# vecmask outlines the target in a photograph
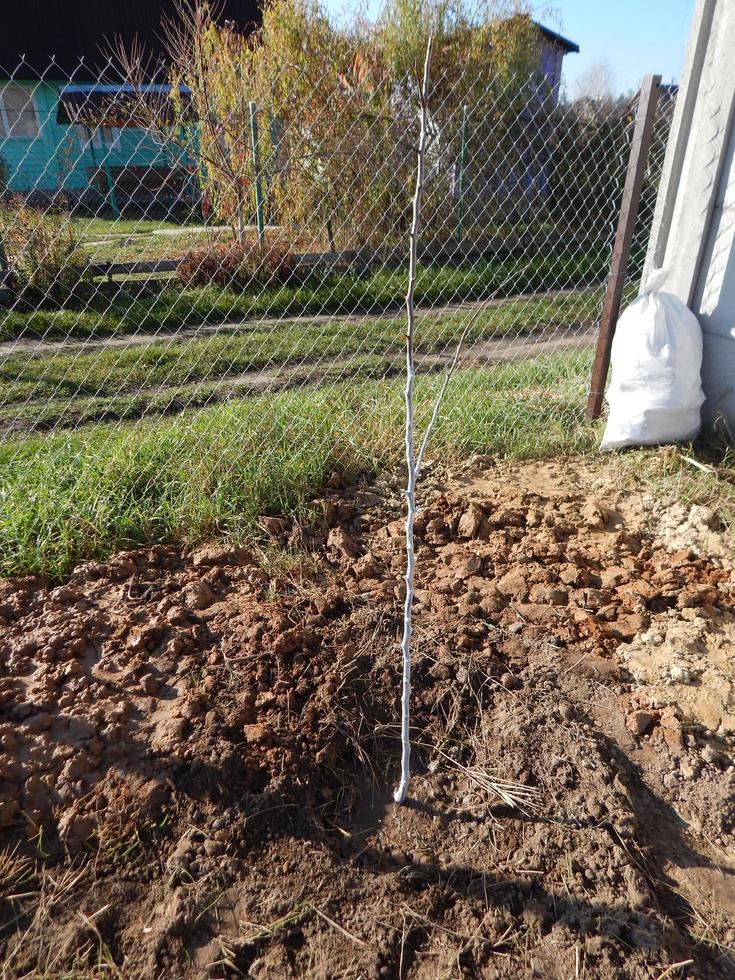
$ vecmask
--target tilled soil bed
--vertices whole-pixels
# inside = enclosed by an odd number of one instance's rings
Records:
[[[719,541],[708,511],[679,517],[612,481],[603,463],[494,464],[479,458],[460,471],[430,473],[419,520],[413,704],[414,774],[407,806],[391,803],[398,762],[399,657],[404,541],[398,478],[368,489],[332,488],[320,501],[322,527],[303,529],[286,519],[264,518],[262,548],[217,544],[189,552],[163,545],[80,566],[62,585],[33,578],[0,583],[0,797],[3,977],[230,977],[735,977],[734,577],[726,547],[706,550],[685,532],[698,528]]]

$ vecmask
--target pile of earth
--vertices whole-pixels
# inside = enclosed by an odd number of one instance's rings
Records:
[[[124,977],[317,976],[655,977],[677,964],[670,976],[735,976],[735,768],[733,764],[733,573],[728,558],[670,546],[651,531],[638,496],[606,479],[604,464],[502,464],[479,460],[459,472],[431,474],[417,525],[418,553],[412,707],[415,773],[407,807],[390,802],[398,756],[399,640],[405,546],[398,478],[369,489],[333,487],[318,502],[323,522],[305,529],[283,518],[263,518],[260,546],[211,545],[189,552],[163,545],[79,566],[63,585],[34,578],[0,582],[0,824],[6,847],[2,858],[4,970],[11,976],[115,970]]]

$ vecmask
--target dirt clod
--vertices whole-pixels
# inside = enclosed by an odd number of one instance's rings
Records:
[[[479,458],[453,475],[431,466],[417,524],[416,633],[412,681],[413,776],[408,806],[391,804],[400,751],[397,735],[404,530],[399,478],[350,491],[337,479],[326,489],[316,527],[265,516],[252,550],[221,542],[187,552],[166,545],[79,566],[63,585],[34,578],[0,584],[0,820],[5,846],[0,865],[12,897],[4,911],[6,975],[92,975],[104,957],[125,978],[252,976],[257,977],[626,977],[647,980],[692,959],[692,978],[735,976],[733,749],[733,574],[710,517],[694,515],[699,548],[665,541],[656,529],[673,527],[662,509],[633,498],[596,467],[570,463],[497,464]]]
[[[641,735],[650,729],[657,717],[650,712],[642,710],[637,710],[630,713],[626,719],[626,725],[629,731],[637,735]]]

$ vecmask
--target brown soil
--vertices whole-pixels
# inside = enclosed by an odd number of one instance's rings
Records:
[[[62,585],[31,579],[0,583],[0,792],[3,976],[226,977],[735,977],[735,768],[732,762],[734,580],[727,555],[671,547],[655,533],[645,501],[612,483],[603,464],[503,464],[478,460],[457,474],[431,473],[420,518],[413,693],[414,774],[407,806],[391,803],[398,756],[399,636],[404,541],[397,478],[372,489],[332,489],[322,498],[323,530],[305,530],[280,519],[263,519],[263,548],[214,545],[190,553],[161,546],[82,566]]]

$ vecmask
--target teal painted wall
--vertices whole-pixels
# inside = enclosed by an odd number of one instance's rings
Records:
[[[0,136],[0,158],[3,162],[9,190],[21,193],[37,190],[47,192],[66,190],[78,193],[88,187],[96,170],[105,163],[111,166],[136,165],[166,165],[167,155],[145,131],[130,128],[119,130],[119,140],[111,147],[105,144],[91,148],[88,139],[81,140],[77,128],[56,124],[58,92],[67,82],[63,81],[36,83],[12,80],[27,89],[32,95],[39,127],[38,135],[32,139],[12,136],[6,137]],[[1,79],[0,89],[7,83]]]

